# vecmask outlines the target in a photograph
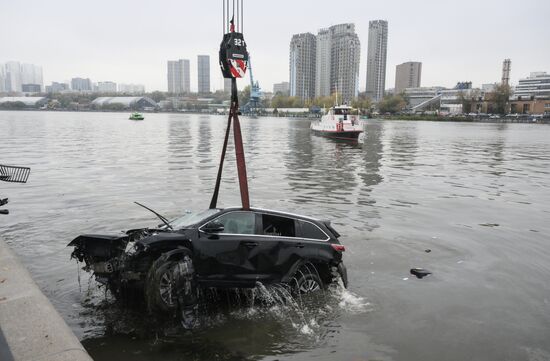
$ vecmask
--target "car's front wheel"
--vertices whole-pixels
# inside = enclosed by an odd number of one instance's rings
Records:
[[[148,306],[151,311],[171,312],[176,310],[179,306],[186,306],[196,302],[196,286],[194,280],[194,272],[192,262],[188,254],[178,259],[167,259],[166,255],[161,255],[152,265],[147,276],[147,282],[145,288],[146,297]]]

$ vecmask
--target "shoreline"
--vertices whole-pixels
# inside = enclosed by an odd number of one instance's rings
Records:
[[[18,360],[63,361],[63,360],[88,361],[92,360],[89,355],[73,332],[34,281],[29,273],[6,243],[0,238],[0,358],[7,361]]]

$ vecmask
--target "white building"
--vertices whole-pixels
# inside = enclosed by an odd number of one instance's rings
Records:
[[[529,77],[525,78],[519,80],[518,84],[515,88],[513,100],[524,100],[550,98],[550,75],[545,72],[532,72]]]
[[[355,30],[355,25],[350,23],[334,25],[327,29],[320,29],[316,38],[316,65],[315,96],[328,96],[337,91],[341,94],[344,101],[350,101],[358,95],[359,81],[360,42]]]
[[[384,20],[375,20],[369,22],[368,52],[367,57],[366,95],[375,101],[378,101],[384,97],[386,71],[387,45],[388,31],[388,22]]]
[[[179,94],[190,93],[190,64],[189,60],[185,59],[181,59],[173,61],[167,61],[167,74],[168,92],[170,93]]]
[[[349,103],[358,95],[359,85],[360,46],[360,42],[355,30],[355,24],[348,23],[336,25],[329,28],[331,35],[331,53],[330,76],[330,93],[338,92],[342,97],[343,101]]]
[[[117,89],[117,84],[111,81],[104,81],[102,82],[98,82],[97,85],[96,91],[102,93],[116,93]]]

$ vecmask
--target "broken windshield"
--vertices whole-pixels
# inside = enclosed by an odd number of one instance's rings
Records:
[[[208,209],[200,212],[185,211],[187,212],[184,215],[173,220],[170,223],[174,229],[179,229],[188,227],[198,223],[203,220],[221,211],[218,209]]]

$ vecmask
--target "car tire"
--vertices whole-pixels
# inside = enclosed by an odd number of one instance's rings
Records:
[[[177,259],[167,259],[166,255],[161,255],[152,265],[148,273],[145,288],[145,294],[149,311],[172,312],[177,310],[179,306],[188,306],[196,301],[196,286],[194,280],[194,272],[191,258],[187,255]]]
[[[311,264],[305,264],[298,269],[293,277],[290,282],[291,293],[295,296],[314,293],[327,289],[324,283],[321,279],[315,267]]]

